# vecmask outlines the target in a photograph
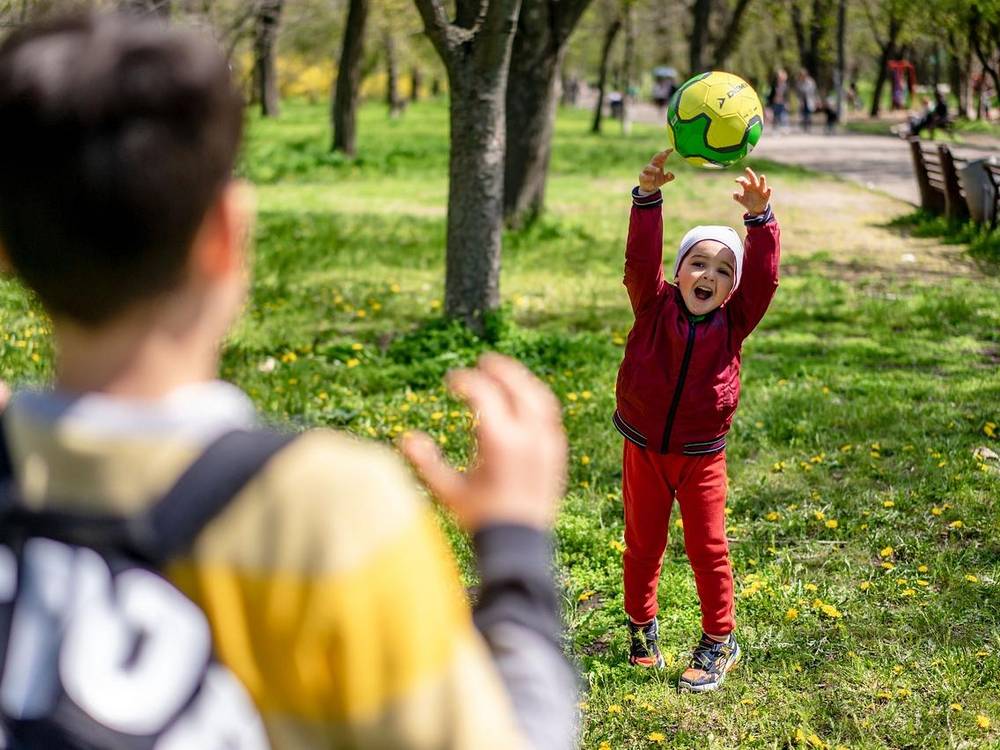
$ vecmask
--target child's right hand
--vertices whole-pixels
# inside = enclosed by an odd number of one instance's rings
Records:
[[[668,149],[655,154],[648,164],[643,169],[639,176],[639,187],[643,192],[650,193],[654,192],[668,182],[672,181],[674,177],[673,173],[669,172],[664,172],[663,167],[668,157],[672,152],[672,149]]]

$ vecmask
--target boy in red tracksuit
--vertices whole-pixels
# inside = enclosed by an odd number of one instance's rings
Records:
[[[662,169],[670,151],[656,154],[642,172],[633,199],[625,261],[625,282],[635,317],[616,385],[617,409],[612,420],[624,437],[623,476],[626,551],[623,558],[625,605],[631,633],[630,663],[642,666],[663,666],[657,643],[657,588],[673,499],[677,499],[682,514],[685,546],[694,574],[701,607],[703,635],[678,687],[700,693],[718,688],[742,654],[734,636],[733,581],[725,529],[726,472],[725,441],[739,397],[741,345],[766,312],[778,286],[779,230],[769,205],[770,187],[748,167],[733,198],[746,209],[746,248],[732,227],[696,226],[682,240],[674,267],[673,285],[665,280],[662,265],[662,186],[674,178]]]

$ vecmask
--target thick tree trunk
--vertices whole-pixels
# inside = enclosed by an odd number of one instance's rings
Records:
[[[507,84],[513,38],[522,0],[457,0],[454,21],[449,20],[449,14],[441,0],[416,0],[425,28],[447,68],[450,98],[450,139],[445,296],[445,312],[481,335],[486,329],[486,314],[499,307],[500,258],[503,223],[503,196]]]
[[[547,44],[538,44],[536,49],[543,54],[529,55],[531,43],[520,43],[526,18],[522,17],[515,41],[510,67],[506,98],[506,131],[507,147],[505,159],[504,196],[504,212],[507,225],[518,228],[536,217],[543,207],[545,183],[551,151],[551,141],[557,105],[557,76],[565,50],[564,46],[550,54],[551,50]],[[540,33],[551,38],[545,25],[532,24],[530,33]]]
[[[451,136],[447,230],[445,309],[447,314],[461,319],[474,330],[483,331],[483,314],[498,307],[503,206],[505,127],[505,72],[499,73],[489,81],[468,71],[453,71],[449,76],[451,108]]]
[[[506,223],[513,227],[522,226],[540,213],[544,203],[544,191],[551,151],[551,141],[558,102],[559,75],[570,34],[591,0],[523,0],[513,44],[506,93],[506,137],[504,205]]]
[[[332,151],[341,151],[351,157],[356,156],[356,119],[365,29],[369,7],[368,0],[350,0],[347,19],[338,69],[332,115],[333,135]]]
[[[398,57],[394,38],[391,31],[385,30],[383,41],[386,56],[387,72],[387,80],[386,103],[389,111],[390,117],[394,118],[400,115],[405,104],[399,94],[399,84]]]
[[[597,100],[595,106],[593,123],[591,129],[592,133],[600,133],[602,123],[604,102],[610,56],[614,43],[622,24],[622,20],[618,16],[606,29],[602,47],[602,52],[599,70],[598,91]]]
[[[254,82],[255,86],[254,99],[260,104],[262,117],[277,117],[279,113],[279,94],[276,65],[276,45],[283,0],[261,0],[255,20],[254,37]]]
[[[422,84],[422,74],[420,68],[415,65],[411,69],[411,82],[410,101],[415,103],[419,100],[420,92],[420,88]]]
[[[692,26],[689,44],[689,75],[693,76],[703,71],[706,45],[708,38],[711,9],[711,0],[694,0],[692,7]]]

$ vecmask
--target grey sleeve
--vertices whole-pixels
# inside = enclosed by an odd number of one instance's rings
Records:
[[[481,580],[480,595],[474,609],[474,622],[486,641],[512,702],[519,725],[535,750],[569,750],[577,746],[578,691],[577,676],[561,649],[562,628],[552,569],[551,535],[538,530],[518,525],[498,525],[479,530],[473,539]]]

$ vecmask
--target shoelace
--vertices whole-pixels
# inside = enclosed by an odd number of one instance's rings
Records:
[[[713,666],[721,656],[724,648],[728,646],[728,642],[719,642],[709,639],[702,639],[700,642],[693,655],[693,661],[696,666],[706,672],[710,671]]]

